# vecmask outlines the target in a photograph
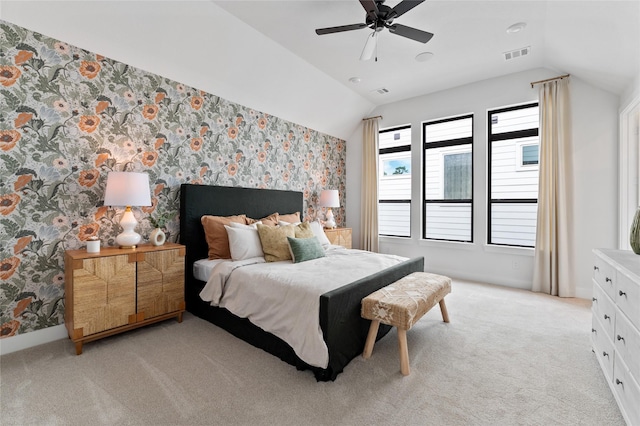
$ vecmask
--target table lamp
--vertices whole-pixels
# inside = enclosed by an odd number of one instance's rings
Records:
[[[144,173],[130,172],[109,172],[107,179],[104,201],[104,205],[108,206],[123,207],[127,207],[121,219],[120,224],[123,230],[116,238],[116,243],[122,248],[135,248],[141,240],[141,235],[135,232],[135,228],[138,223],[131,209],[132,206],[152,206],[151,202],[149,180],[148,174]]]
[[[336,223],[331,208],[338,207],[340,206],[339,195],[339,190],[322,190],[319,201],[319,206],[327,208],[326,215],[325,228],[336,228]]]

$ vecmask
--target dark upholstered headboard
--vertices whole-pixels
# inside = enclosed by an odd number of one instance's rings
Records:
[[[304,217],[302,192],[278,190],[182,184],[180,192],[180,243],[187,247],[186,263],[186,276],[191,282],[192,266],[194,261],[208,257],[208,249],[201,221],[202,215],[228,216],[232,215],[245,214],[249,217],[259,219],[267,216],[275,212],[286,214],[298,212]]]

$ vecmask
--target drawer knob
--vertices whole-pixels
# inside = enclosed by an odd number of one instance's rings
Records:
[[[606,314],[604,314],[604,319],[611,319],[609,318],[611,317]]]
[[[599,267],[597,266],[595,266],[593,267],[594,271],[599,271]]]
[[[605,356],[609,357],[609,354],[604,351],[603,352],[603,356]]]
[[[608,282],[612,282],[612,280],[608,277],[606,277],[605,281]]]
[[[622,385],[624,388],[623,382],[616,378],[616,385]]]
[[[625,339],[623,337],[619,335],[617,335],[617,339],[618,341],[622,340],[625,344],[626,343]]]
[[[592,296],[592,301],[595,302],[597,302],[597,298],[593,297]]]
[[[625,296],[626,298],[626,292],[624,292],[620,290],[619,293],[620,296]]]
[[[597,333],[597,330],[593,328],[592,328],[591,332],[593,333]]]

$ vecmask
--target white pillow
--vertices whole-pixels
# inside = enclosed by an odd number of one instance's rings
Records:
[[[261,221],[257,221],[250,225],[240,223],[232,222],[229,225],[232,227],[242,229],[252,229],[257,230],[257,224],[262,224],[262,222]]]
[[[289,223],[291,222],[281,221],[279,219],[278,224],[278,226],[285,226],[293,224],[293,225],[297,225],[301,223],[302,222]]]
[[[245,224],[246,228],[229,226],[225,225],[229,240],[229,246],[232,260],[237,261],[257,257],[265,257],[257,230]]]
[[[328,248],[331,244],[331,243],[324,232],[323,227],[320,223],[320,222],[316,220],[317,221],[310,222],[311,229],[313,232],[315,237],[317,238],[324,249]]]

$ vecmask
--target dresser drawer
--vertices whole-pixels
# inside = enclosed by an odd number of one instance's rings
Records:
[[[592,321],[592,345],[596,356],[605,374],[606,380],[610,382],[613,376],[614,348],[613,344],[609,337],[604,333],[602,324],[594,317]]]
[[[614,300],[621,311],[624,312],[634,325],[636,328],[640,329],[640,285],[634,282],[624,274],[618,271],[617,278],[615,296]]]
[[[612,265],[611,265],[601,258],[597,256],[595,258],[595,264],[593,268],[593,278],[608,295],[613,299],[615,296],[615,278],[616,272]]]
[[[598,319],[602,325],[604,330],[608,335],[611,340],[614,338],[615,316],[616,310],[613,302],[604,292],[599,285],[594,284],[593,291],[592,313],[594,317]]]
[[[618,313],[616,320],[614,343],[616,352],[626,362],[627,366],[632,374],[636,379],[640,379],[640,333],[629,321],[624,315]]]
[[[620,357],[616,356],[613,383],[614,392],[618,395],[621,409],[626,420],[629,425],[640,425],[640,387],[637,382],[633,379],[627,367]]]

